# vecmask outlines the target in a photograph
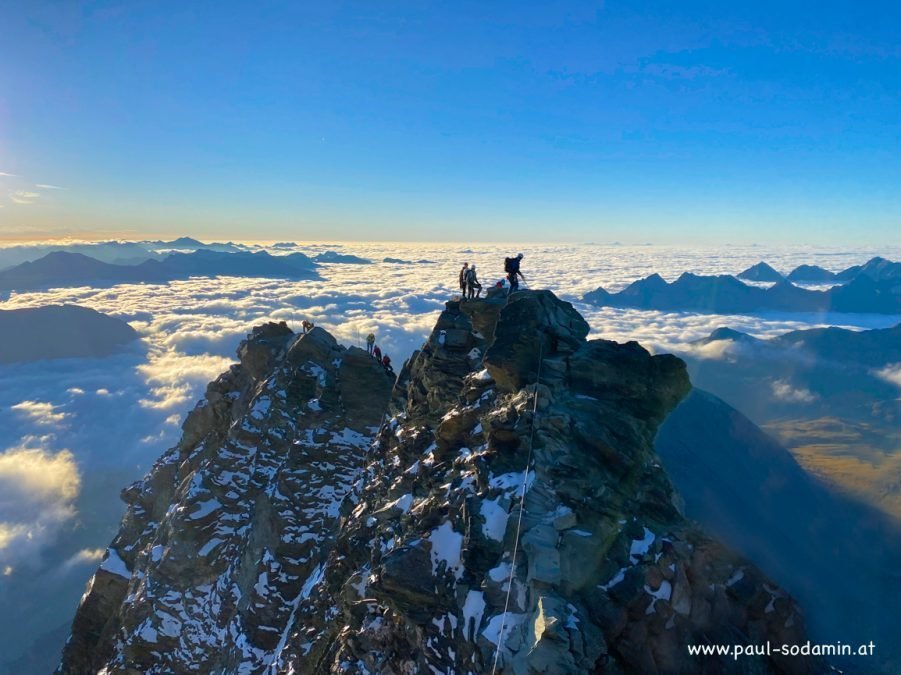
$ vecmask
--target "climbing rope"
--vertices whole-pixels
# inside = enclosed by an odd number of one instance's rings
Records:
[[[501,625],[497,638],[496,649],[492,671],[492,675],[496,674],[499,661],[499,656],[504,639],[504,634],[515,572],[522,521],[524,510],[524,501],[527,488],[529,468],[531,464],[535,429],[535,421],[537,414],[538,396],[539,392],[538,387],[540,383],[543,360],[543,343],[541,343],[539,353],[536,384],[533,400],[532,416],[530,426],[529,445],[526,464],[523,473],[523,478],[520,491],[520,502],[510,571]]]

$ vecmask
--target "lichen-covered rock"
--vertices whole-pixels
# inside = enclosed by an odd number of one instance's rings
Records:
[[[802,620],[794,601],[750,564],[705,535],[680,515],[679,501],[651,446],[658,425],[690,388],[683,362],[671,356],[652,356],[638,345],[586,339],[589,327],[573,308],[547,292],[522,292],[448,305],[425,344],[404,366],[391,393],[388,415],[367,451],[369,428],[378,423],[389,397],[385,383],[371,399],[346,382],[381,382],[372,360],[340,347],[319,329],[300,339],[266,328],[242,348],[242,364],[220,378],[185,424],[185,437],[140,485],[125,492],[131,507],[109,555],[120,561],[127,588],[95,600],[89,591],[76,619],[61,672],[106,672],[351,673],[541,673],[812,673],[826,670],[819,660],[804,658],[691,656],[687,644],[796,644],[805,641]]]

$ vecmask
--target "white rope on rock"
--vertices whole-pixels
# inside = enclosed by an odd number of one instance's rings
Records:
[[[529,448],[520,491],[520,502],[510,571],[501,625],[497,638],[496,648],[492,671],[492,675],[496,674],[499,662],[499,656],[504,638],[504,634],[516,567],[516,562],[521,531],[525,494],[527,489],[529,468],[531,464],[539,393],[538,387],[540,383],[543,360],[543,343],[541,343],[539,353],[536,384],[533,400],[532,416],[530,426]]]

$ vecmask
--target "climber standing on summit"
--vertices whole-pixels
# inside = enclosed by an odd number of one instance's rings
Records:
[[[466,297],[469,299],[474,299],[480,297],[482,286],[477,277],[476,265],[474,263],[469,269],[466,275],[466,282],[467,286]]]
[[[459,286],[461,290],[462,299],[465,300],[467,295],[467,279],[469,271],[469,262],[464,262],[462,267],[459,273]]]
[[[524,257],[522,253],[520,253],[514,258],[509,257],[505,258],[504,269],[506,273],[507,277],[506,277],[510,285],[509,294],[511,294],[519,289],[519,278],[526,279],[520,270],[520,264],[523,257]]]
[[[369,333],[366,338],[367,351],[370,356],[374,355],[373,354],[373,350],[375,345],[375,337],[374,333]]]

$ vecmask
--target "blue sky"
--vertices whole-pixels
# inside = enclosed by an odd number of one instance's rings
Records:
[[[50,2],[21,0],[5,5],[0,23],[0,173],[0,221],[0,238],[193,235],[208,239],[313,239],[729,242],[898,243],[901,97],[901,10],[897,3],[825,2],[386,2],[196,2]]]

